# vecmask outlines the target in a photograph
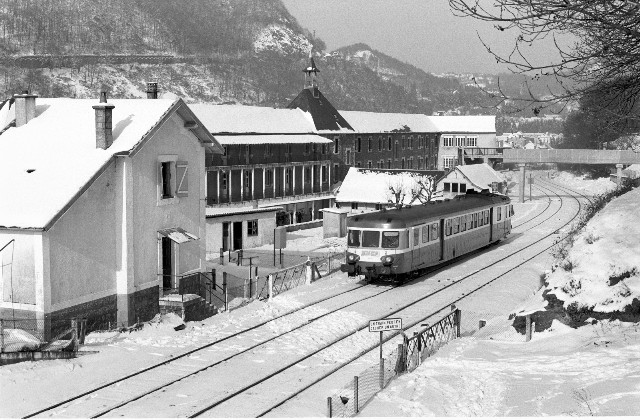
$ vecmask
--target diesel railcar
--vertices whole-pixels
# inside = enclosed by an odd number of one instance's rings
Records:
[[[511,232],[511,218],[514,213],[512,204],[507,196],[495,194],[471,192],[448,200],[430,202],[428,204],[359,215],[350,219],[347,238],[346,263],[341,266],[341,270],[352,276],[364,275],[370,280],[386,279],[400,282],[426,268],[440,264],[503,239]]]

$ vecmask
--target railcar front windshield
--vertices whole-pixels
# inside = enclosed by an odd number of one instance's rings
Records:
[[[360,247],[361,241],[361,231],[356,229],[350,229],[349,228],[347,245],[351,247]]]
[[[378,248],[380,245],[380,232],[376,231],[364,230],[362,233],[362,247],[374,248]]]
[[[398,231],[384,231],[382,234],[382,243],[381,247],[384,248],[398,248],[399,246],[399,236],[400,236]]]

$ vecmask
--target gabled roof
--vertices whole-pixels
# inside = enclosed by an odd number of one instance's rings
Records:
[[[222,149],[211,134],[199,127],[200,123],[182,100],[144,99],[114,99],[108,101],[115,106],[112,121],[114,142],[107,150],[96,148],[95,112],[91,107],[99,102],[95,99],[38,98],[36,102],[36,116],[25,125],[8,129],[0,135],[0,188],[4,197],[0,206],[0,227],[27,229],[48,229],[57,218],[102,172],[116,155],[134,155],[174,112],[186,120],[195,122],[192,131],[202,143],[210,145],[215,149]]]
[[[294,133],[298,134],[307,133],[315,133],[316,129],[311,115],[299,109],[279,109],[267,107],[236,105],[191,104],[190,107],[211,133],[218,134],[277,134]]]
[[[424,175],[431,176],[437,181],[444,173],[443,171],[425,171],[391,170],[359,168],[351,167],[342,183],[336,196],[336,202],[343,202],[374,203],[383,204],[388,203],[390,196],[389,187],[402,185],[405,191],[410,191],[416,177]],[[405,198],[404,204],[410,204],[411,198],[409,193]]]
[[[356,111],[339,111],[342,115],[351,125],[356,132],[363,133],[379,133],[400,132],[404,131],[411,132],[439,132],[434,123],[424,114],[383,113]]]
[[[499,183],[504,181],[501,175],[497,172],[489,165],[485,163],[480,164],[464,165],[457,166],[452,170],[459,172],[475,186],[480,190],[490,188],[493,182],[497,182]]]
[[[491,134],[495,134],[496,130],[495,125],[495,116],[481,116],[428,116],[429,120],[434,124],[438,132],[445,133],[474,133],[481,134],[486,133]]]
[[[317,88],[308,89],[304,88],[300,93],[286,108],[294,109],[298,108],[310,114],[316,130],[321,132],[332,131],[350,131],[354,130],[351,126],[340,113],[324,96]]]

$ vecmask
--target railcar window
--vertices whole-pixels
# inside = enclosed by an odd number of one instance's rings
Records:
[[[473,216],[474,215],[470,214],[468,215],[467,216],[467,225],[469,230],[473,229]]]
[[[459,229],[460,219],[461,218],[457,217],[453,219],[453,234],[455,234],[459,232]]]
[[[362,247],[378,248],[380,245],[380,231],[368,231],[366,230],[362,232]]]
[[[452,233],[452,221],[451,219],[447,219],[445,222],[445,230],[446,236],[450,236]]]
[[[420,241],[420,228],[414,228],[413,230],[414,234],[414,238],[413,245],[415,247],[419,245]]]
[[[398,248],[399,246],[399,232],[397,231],[386,231],[382,233],[382,248]]]
[[[501,219],[502,211],[502,207],[497,207],[496,210],[497,210],[497,214],[496,221],[500,221]]]
[[[477,228],[478,226],[478,213],[474,213],[473,216],[473,228]]]
[[[438,238],[438,223],[435,223],[431,225],[431,241],[439,239]]]
[[[484,224],[489,224],[489,210],[485,210],[484,213]]]
[[[429,227],[430,226],[426,225],[422,227],[422,242],[425,243],[429,241],[428,232],[429,234]]]
[[[510,216],[513,216],[515,213],[513,207],[513,205],[509,205],[510,209]]]
[[[460,219],[460,231],[462,232],[466,231],[467,228],[466,223],[466,216],[461,216]]]
[[[351,229],[349,230],[348,239],[348,246],[360,247],[360,239],[361,231],[359,230]]]

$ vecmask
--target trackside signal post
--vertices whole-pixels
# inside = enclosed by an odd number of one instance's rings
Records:
[[[391,318],[389,319],[377,320],[373,320],[369,322],[369,332],[379,332],[380,340],[380,370],[379,381],[380,389],[384,389],[384,361],[382,348],[383,342],[383,332],[391,330],[402,330],[402,318]]]

